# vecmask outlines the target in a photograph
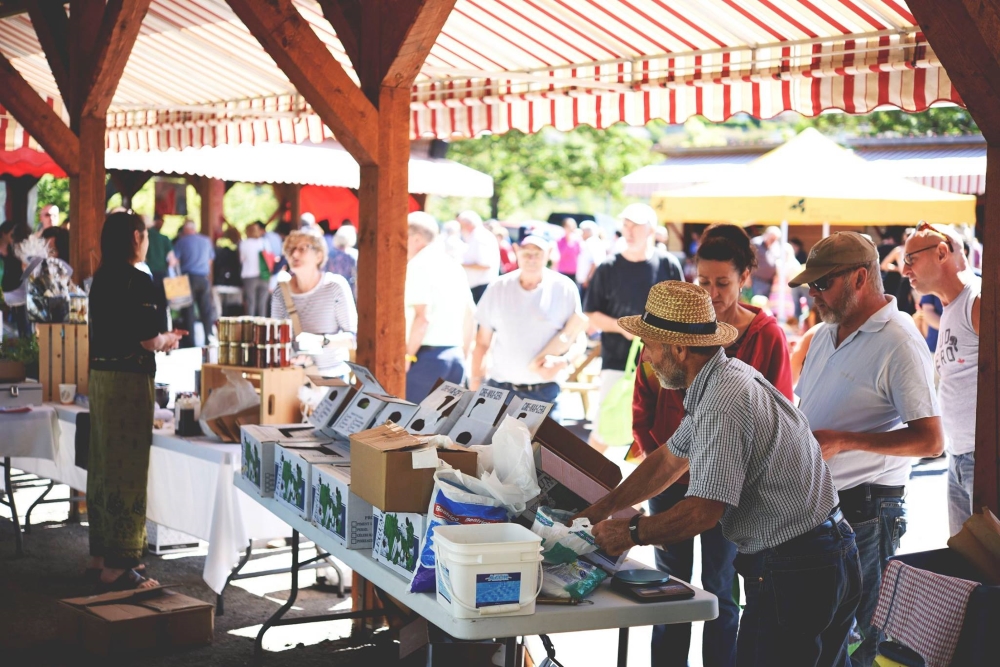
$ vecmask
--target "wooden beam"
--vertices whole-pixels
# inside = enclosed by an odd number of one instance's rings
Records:
[[[405,396],[405,340],[404,293],[405,271],[400,269],[407,263],[408,165],[410,148],[409,135],[409,89],[382,88],[379,103],[379,164],[362,166],[359,193],[360,228],[359,232],[358,299],[359,318],[357,360],[373,372],[390,394]]]
[[[360,59],[359,38],[358,33],[361,23],[361,0],[318,0],[324,15],[335,31],[355,69],[358,70]]]
[[[214,241],[222,235],[223,209],[223,201],[225,193],[225,182],[219,179],[205,177],[200,180],[198,190],[201,201],[201,219],[200,232]]]
[[[105,7],[105,0],[70,0],[68,45],[70,56],[70,79],[73,89],[71,95],[64,100],[69,111],[71,129],[75,132],[79,132],[79,119],[82,114],[83,105],[89,93],[93,71],[94,55],[98,48],[97,39],[101,29]]]
[[[50,67],[53,76],[63,98],[68,100],[72,95],[72,83],[70,77],[69,46],[69,20],[64,7],[60,4],[41,2],[32,2],[28,5],[27,10],[36,34]]]
[[[82,108],[82,114],[90,116],[104,116],[107,112],[131,52],[139,33],[142,21],[148,10],[151,0],[109,0],[105,9],[97,41],[85,99]]]
[[[909,0],[908,4],[917,21],[984,136],[990,144],[1000,145],[1000,63],[997,59],[1000,54],[1000,34],[990,32],[990,26],[996,25],[998,0],[986,0],[944,3],[939,0]],[[976,8],[972,11],[968,10],[969,5]]]
[[[0,102],[56,162],[68,175],[77,174],[80,169],[80,150],[78,138],[66,125],[58,115],[38,94],[14,67],[6,57],[0,54]]]
[[[389,48],[394,55],[380,82],[382,86],[410,88],[440,33],[457,0],[411,0],[397,21],[388,23],[388,34],[383,40],[383,45]]]
[[[74,269],[74,280],[80,285],[97,270],[100,260],[100,238],[105,212],[105,176],[104,155],[106,122],[104,117],[96,118],[85,116],[80,118],[79,133],[81,163],[79,173],[70,177],[70,262]]]
[[[263,2],[252,0],[227,0],[229,5],[313,109],[331,129],[341,143],[361,165],[374,165],[378,156],[377,110],[365,97],[338,62],[289,0],[270,0]]]

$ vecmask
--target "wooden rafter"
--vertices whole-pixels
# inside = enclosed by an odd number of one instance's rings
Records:
[[[148,10],[151,0],[109,0],[104,11],[96,43],[81,113],[87,116],[104,116],[107,112],[133,47],[138,36],[142,21]]]
[[[357,31],[361,23],[361,5],[360,0],[318,0],[325,17],[334,29],[349,58],[357,70],[360,61],[359,38]]]
[[[72,88],[70,76],[69,37],[69,20],[63,5],[44,2],[31,2],[27,7],[27,11],[62,97],[68,100],[72,95]]]
[[[318,115],[331,129],[345,147],[360,164],[375,164],[378,152],[377,110],[368,100],[289,0],[270,0],[263,2],[252,0],[226,0],[232,9]]]
[[[45,150],[67,174],[79,174],[80,150],[78,138],[66,125],[56,112],[47,104],[14,67],[6,57],[0,54],[0,102]]]
[[[404,14],[407,20],[392,24],[388,40],[388,44],[394,56],[382,77],[381,86],[409,88],[413,83],[453,8],[457,0],[410,0]]]

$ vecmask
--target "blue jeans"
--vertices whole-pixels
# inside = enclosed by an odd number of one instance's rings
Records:
[[[487,378],[486,385],[511,391],[517,397],[545,402],[553,405],[548,417],[559,423],[559,408],[557,400],[561,390],[559,384],[555,382],[543,383],[532,385],[515,385],[505,382],[497,382]]]
[[[701,534],[702,588],[718,597],[719,614],[716,619],[705,623],[702,646],[704,667],[733,667],[736,663],[736,649],[739,620],[739,609],[733,595],[736,572],[734,565],[737,549],[735,545],[723,537],[720,525]],[[691,635],[691,623],[654,626],[651,644],[651,667],[682,667],[687,666]],[[693,571],[693,539],[655,550],[656,568],[689,582]],[[664,513],[685,498],[688,486],[675,484],[648,501],[651,515]]]
[[[965,521],[973,514],[973,485],[975,458],[974,451],[964,454],[949,454],[948,481],[948,510],[950,535],[955,535],[960,531]]]
[[[773,548],[754,554],[738,554],[735,567],[745,580],[746,604],[740,626],[737,651],[737,664],[741,667],[792,667],[848,667],[848,636],[861,593],[861,573],[854,533],[846,520],[835,523],[828,520],[815,529]]]
[[[464,363],[464,355],[461,347],[447,347],[421,346],[417,353],[417,361],[412,364],[406,376],[406,400],[417,404],[429,395],[436,381],[440,379],[457,384],[462,383],[465,374]]]
[[[856,614],[857,626],[862,642],[851,656],[852,667],[871,667],[876,655],[878,645],[884,638],[879,630],[871,625],[871,620],[877,604],[882,572],[898,548],[900,539],[906,531],[906,519],[902,496],[881,497],[867,494],[855,500],[854,488],[840,493],[841,507],[854,529],[860,559],[863,582],[861,598]]]

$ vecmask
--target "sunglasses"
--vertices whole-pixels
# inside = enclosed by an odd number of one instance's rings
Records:
[[[855,271],[863,267],[852,267],[852,268],[840,270],[826,275],[807,284],[812,288],[820,292],[824,292],[830,289],[833,280],[838,277]]]
[[[941,237],[948,246],[949,251],[954,251],[954,249],[951,238],[946,234],[937,229],[929,223],[925,222],[920,222],[916,228],[916,232],[928,231]]]

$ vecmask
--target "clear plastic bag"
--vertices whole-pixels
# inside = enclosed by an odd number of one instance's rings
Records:
[[[570,563],[576,561],[578,557],[597,550],[596,541],[592,533],[592,527],[588,519],[582,518],[573,521],[572,525],[566,525],[567,521],[574,515],[570,512],[539,506],[531,530],[542,538],[543,555],[545,562],[551,564]]]
[[[530,433],[523,422],[506,416],[493,436],[491,445],[471,448],[479,453],[481,480],[490,490],[493,496],[502,502],[512,516],[516,516],[525,511],[526,505],[540,494]]]
[[[608,575],[600,568],[580,560],[575,560],[571,562],[553,565],[547,564],[543,566],[544,579],[542,589],[542,595],[549,597],[582,600],[593,592]]]
[[[250,382],[242,377],[242,372],[225,370],[223,372],[227,380],[227,384],[211,392],[207,399],[202,406],[200,418],[205,421],[210,421],[217,418],[237,414],[260,405],[260,397]]]

